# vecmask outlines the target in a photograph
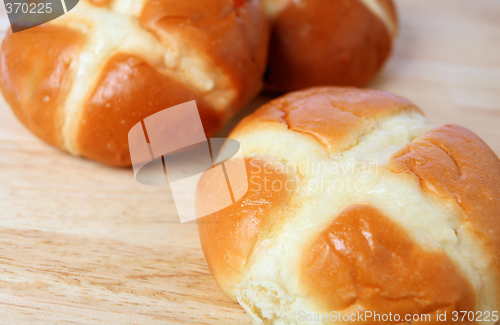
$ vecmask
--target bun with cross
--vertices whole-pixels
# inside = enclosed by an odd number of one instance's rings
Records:
[[[240,142],[247,168],[248,192],[230,207],[197,220],[202,247],[210,269],[219,286],[251,315],[255,324],[302,324],[298,315],[351,314],[367,311],[381,315],[398,315],[402,325],[405,315],[428,314],[433,324],[438,324],[437,315],[447,312],[447,323],[452,323],[452,312],[490,312],[488,324],[495,324],[491,312],[500,310],[500,161],[493,151],[474,133],[457,125],[432,126],[417,106],[407,100],[384,91],[326,87],[291,93],[268,103],[241,121],[230,136]],[[210,179],[201,178],[197,200],[200,207],[208,204]],[[364,321],[369,324],[385,323],[372,318]],[[362,323],[351,319],[348,323]]]
[[[187,0],[87,0],[81,2],[68,13],[47,23],[15,34],[9,33],[3,42],[0,58],[0,89],[16,115],[26,127],[42,139],[75,155],[80,155],[109,165],[120,166],[131,165],[126,134],[136,123],[157,112],[196,99],[207,137],[211,136],[236,112],[243,107],[260,91],[267,58],[269,33],[267,20],[258,0],[213,0],[209,1]]]

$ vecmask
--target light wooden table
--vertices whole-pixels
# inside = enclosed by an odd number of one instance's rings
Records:
[[[0,103],[0,324],[250,324],[249,319],[239,305],[233,302],[217,287],[210,274],[201,251],[195,224],[180,224],[168,188],[140,185],[134,179],[131,170],[109,168],[87,160],[74,158],[38,140],[18,123],[2,99]],[[408,98],[421,107],[436,124],[453,122],[466,126],[481,136],[496,152],[500,154],[500,0],[399,0],[401,28],[394,54],[384,71],[371,86],[394,92]],[[246,113],[265,99],[261,97]],[[226,133],[236,121],[233,121],[222,134]]]

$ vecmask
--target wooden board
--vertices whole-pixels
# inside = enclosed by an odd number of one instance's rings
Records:
[[[168,187],[145,186],[135,182],[131,169],[114,169],[83,159],[74,158],[39,141],[15,119],[2,99],[0,105],[0,324],[250,324],[249,317],[217,287],[209,272],[200,247],[195,224],[180,224]],[[500,147],[500,1],[488,0],[399,0],[401,28],[393,57],[372,87],[388,90],[408,98],[418,104],[436,124],[457,123],[466,126],[481,136],[499,154]],[[225,135],[238,119],[269,98],[260,97],[220,134]]]

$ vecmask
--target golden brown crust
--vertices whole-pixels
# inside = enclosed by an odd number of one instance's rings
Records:
[[[247,131],[261,126],[266,123],[281,123],[285,125],[291,130],[313,136],[330,151],[342,150],[351,145],[359,136],[372,128],[370,120],[397,113],[406,110],[420,111],[415,105],[405,99],[383,91],[348,88],[324,87],[326,88],[313,88],[288,94],[272,101],[260,108],[251,115],[247,117],[238,125],[233,134],[243,133]]]
[[[425,251],[412,241],[404,231],[375,208],[365,205],[356,205],[344,210],[313,242],[310,248],[305,250],[304,259],[300,282],[309,297],[313,298],[323,311],[344,310],[350,307],[356,309],[348,311],[356,313],[357,308],[382,314],[399,314],[402,320],[406,314],[430,314],[434,321],[429,324],[439,324],[435,319],[436,311],[442,312],[447,311],[448,316],[453,311],[475,311],[475,293],[471,285],[445,254],[441,252]],[[372,324],[390,323],[372,319],[366,322]]]
[[[234,292],[233,285],[239,283],[244,274],[253,250],[260,238],[272,238],[271,231],[278,232],[282,216],[282,210],[287,204],[290,198],[289,194],[293,191],[296,185],[291,178],[272,164],[262,159],[245,159],[249,187],[247,193],[235,204],[220,211],[197,220],[201,244],[211,272],[218,284],[226,293],[230,294]],[[209,181],[205,176],[200,181],[197,192],[197,204],[210,204],[205,199],[214,190]],[[280,185],[279,191],[277,186],[273,187],[273,182]]]
[[[470,228],[476,235],[484,241],[484,245],[492,256],[492,260],[496,262],[495,267],[498,271],[500,259],[500,161],[493,151],[474,133],[462,127],[455,125],[446,125],[433,129],[410,144],[404,149],[392,157],[389,167],[392,171],[399,173],[409,173],[417,176],[424,190],[440,197],[447,198],[459,204],[464,211],[463,218],[463,224]]]
[[[98,7],[109,7],[110,3],[113,1],[111,0],[84,0]]]
[[[43,140],[53,145],[62,146],[64,142],[60,131],[64,121],[64,113],[60,111],[68,92],[68,85],[66,81],[70,79],[70,66],[85,40],[85,36],[79,32],[68,28],[45,24],[33,28],[28,31],[13,34],[9,32],[3,41],[0,57],[0,87],[5,98],[20,121],[29,129]]]
[[[113,7],[110,1],[88,0],[79,12],[77,8],[68,15],[74,15],[75,23],[64,20],[46,24],[23,33],[10,34],[5,38],[2,51],[2,71],[0,87],[19,119],[38,136],[50,143],[77,154],[114,166],[130,166],[127,133],[131,127],[149,115],[187,101],[196,100],[207,136],[213,136],[235,111],[242,108],[262,87],[262,76],[266,65],[269,30],[268,23],[258,1],[235,2],[231,0],[210,1],[202,5],[197,1],[149,0],[139,12],[130,14],[138,16],[140,25],[134,20],[110,10],[103,11],[95,7]],[[129,44],[120,47],[106,46],[107,33],[94,31],[101,23],[105,28],[108,21],[90,17],[95,12],[98,18],[108,15],[112,25],[122,24],[135,34],[131,39],[145,38],[136,45],[145,53],[128,48]],[[168,33],[187,53],[180,53],[185,65],[172,67],[167,63],[172,43],[161,37]],[[80,75],[75,82],[69,73],[77,71],[83,63],[90,67],[87,77]],[[95,53],[94,62],[88,62],[89,56],[77,62],[82,52]],[[82,32],[71,30],[63,25],[82,28]],[[155,35],[159,42],[153,37],[147,38],[144,29]],[[98,48],[92,48],[97,44],[105,44]],[[68,93],[72,100],[66,101]]]
[[[108,60],[107,64],[102,70],[100,78],[85,107],[78,127],[77,140],[80,152],[87,157],[113,166],[125,166],[130,165],[130,159],[127,136],[130,129],[139,121],[150,115],[167,108],[192,100],[196,100],[200,114],[204,118],[204,126],[207,134],[213,134],[214,129],[219,127],[220,122],[217,118],[217,113],[212,111],[204,102],[190,87],[167,75],[163,74],[140,58],[124,54],[118,54]]]
[[[406,100],[381,91],[337,88],[314,88],[286,95],[265,105],[243,120],[230,136],[240,142],[245,154],[283,162],[290,169],[307,165],[313,167],[303,169],[297,191],[283,194],[282,203],[262,210],[257,222],[250,214],[236,218],[239,225],[257,225],[250,236],[236,236],[234,228],[224,227],[204,233],[203,248],[212,271],[224,291],[239,302],[257,322],[295,323],[297,318],[297,310],[322,314],[336,311],[346,314],[369,311],[385,314],[429,314],[432,320],[424,323],[438,324],[436,312],[448,314],[447,324],[453,311],[482,311],[498,309],[498,266],[499,260],[500,162],[490,148],[469,131],[456,126],[440,127],[421,136],[432,127],[415,106]],[[389,160],[391,164],[380,172],[318,168],[314,166],[369,162],[384,164]],[[337,182],[344,184],[361,179],[363,187],[353,191],[332,192],[330,184]],[[234,247],[250,247],[233,262],[220,262],[222,255],[233,256]],[[272,235],[262,225],[264,219],[269,224],[275,223],[268,217],[276,211],[282,211]],[[220,211],[219,220],[235,218],[225,211]],[[342,154],[327,155],[320,145]],[[235,266],[233,273],[220,271]],[[406,149],[390,158],[395,152],[408,145]],[[386,323],[371,319],[365,323]],[[216,243],[215,236],[225,239]],[[323,181],[326,187],[315,186]],[[417,185],[420,179],[424,191]]]
[[[162,40],[162,32],[167,30],[169,34],[178,35],[189,48],[194,49],[208,57],[212,65],[222,70],[229,79],[228,83],[230,87],[235,89],[239,97],[235,101],[232,108],[240,108],[259,92],[262,87],[262,77],[266,63],[269,34],[269,26],[257,0],[246,1],[243,5],[237,5],[234,0],[225,0],[204,2],[203,5],[193,5],[193,1],[162,0],[148,0],[139,18],[142,25]],[[168,38],[163,41],[169,43]]]
[[[341,1],[303,0],[299,2],[289,1],[273,20],[272,29],[269,65],[269,75],[266,86],[269,90],[278,91],[290,91],[313,86],[331,85],[342,86],[361,86],[367,84],[379,70],[389,55],[392,47],[392,36],[385,23],[360,1]]]

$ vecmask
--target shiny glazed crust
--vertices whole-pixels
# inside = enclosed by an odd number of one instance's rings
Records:
[[[9,33],[4,40],[0,56],[0,89],[18,118],[39,137],[76,155],[81,155],[110,165],[121,166],[130,165],[127,138],[129,129],[142,119],[156,112],[193,99],[197,102],[207,136],[213,135],[227,119],[259,92],[267,58],[268,36],[268,24],[259,2],[252,0],[241,3],[230,0],[214,0],[201,5],[199,1],[148,0],[110,1],[82,1],[70,12],[46,24],[15,34]]]
[[[393,39],[396,33],[397,25],[395,8],[391,0],[333,0],[329,1],[317,0],[262,0],[272,24],[271,41],[268,77],[266,83],[266,88],[273,91],[291,91],[313,86],[363,86],[372,80],[381,68],[391,52]]]
[[[242,305],[257,324],[301,324],[297,314],[356,313],[360,311],[399,314],[428,314],[432,318],[429,324],[454,323],[449,316],[446,322],[436,320],[436,312],[450,314],[454,311],[491,311],[500,309],[499,255],[500,251],[500,161],[487,145],[473,133],[459,126],[447,125],[433,128],[417,107],[405,99],[382,91],[326,87],[291,93],[266,104],[241,122],[230,136],[240,142],[246,160],[250,191],[232,206],[197,220],[201,243],[212,274],[223,290]],[[209,181],[200,181],[197,201],[203,202],[203,193],[209,193]],[[372,320],[368,324],[388,322]]]

